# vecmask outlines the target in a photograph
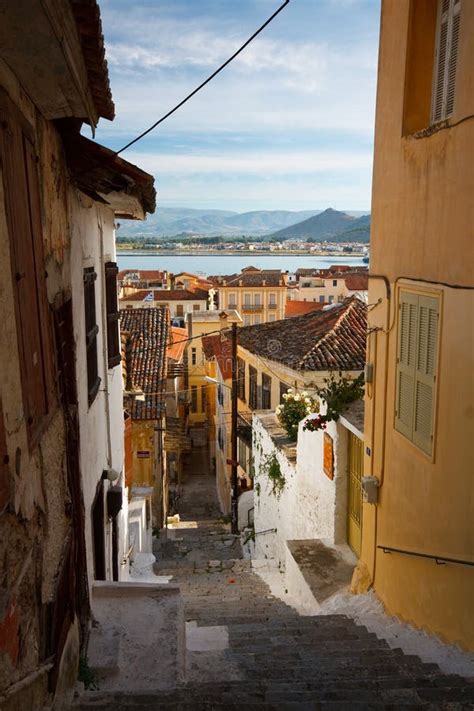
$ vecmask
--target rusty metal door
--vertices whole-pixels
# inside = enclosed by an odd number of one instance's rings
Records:
[[[363,441],[349,431],[348,454],[348,521],[347,525],[348,539],[348,543],[356,555],[360,556],[361,544],[362,522],[362,489],[361,482],[363,471],[363,458],[364,452]]]

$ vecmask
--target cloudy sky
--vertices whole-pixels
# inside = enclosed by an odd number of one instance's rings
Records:
[[[331,206],[337,209],[367,210],[370,204],[375,88],[379,22],[379,0],[292,0],[277,18],[236,60],[179,111],[122,156],[156,175],[159,205],[230,209],[238,211],[258,209],[320,209]],[[277,0],[104,0],[100,1],[111,81],[117,116],[113,123],[102,120],[96,135],[97,140],[117,150],[169,110],[233,53],[280,4]]]

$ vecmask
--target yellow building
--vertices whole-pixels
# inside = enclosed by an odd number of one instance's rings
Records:
[[[190,427],[195,431],[190,432],[197,438],[201,429],[204,440],[208,439],[204,429],[207,422],[207,397],[210,384],[205,379],[207,375],[206,366],[201,337],[209,333],[231,328],[232,323],[242,324],[242,319],[235,310],[225,310],[215,311],[198,311],[188,314],[187,326],[190,339],[187,350],[188,380],[190,409],[189,420]]]
[[[283,319],[285,315],[285,305],[287,297],[287,275],[279,270],[261,270],[250,266],[243,269],[240,274],[215,277],[210,277],[215,284],[218,291],[219,309],[235,309],[242,315],[244,326]]]
[[[372,583],[388,611],[447,640],[474,649],[474,496],[472,443],[474,435],[473,405],[474,245],[474,166],[474,3],[469,0],[383,0],[376,122],[369,302],[374,305],[369,314],[368,362],[374,372],[366,391],[366,440],[365,473],[379,479],[378,505],[365,504],[361,561],[354,579],[354,589],[361,589]]]

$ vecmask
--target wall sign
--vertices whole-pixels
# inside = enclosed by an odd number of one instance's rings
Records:
[[[137,458],[145,459],[150,458],[150,451],[148,450],[138,450],[136,453]]]
[[[334,475],[334,462],[333,441],[332,437],[328,434],[324,432],[323,439],[323,468],[326,475],[333,481]]]

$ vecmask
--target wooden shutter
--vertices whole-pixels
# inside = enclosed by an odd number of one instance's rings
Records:
[[[117,296],[117,281],[118,267],[116,263],[108,262],[105,265],[106,308],[107,318],[107,338],[108,360],[108,367],[112,368],[118,365],[121,361],[119,328],[119,314]]]
[[[399,328],[395,427],[429,455],[432,451],[434,402],[438,332],[439,304],[438,299],[401,291],[399,307]]]
[[[416,359],[416,339],[417,329],[418,295],[407,292],[401,292],[399,306],[399,331],[397,375],[396,410],[396,429],[411,439],[413,428],[413,405],[415,381]]]
[[[15,294],[16,325],[22,386],[23,403],[30,450],[37,442],[49,415],[57,404],[55,367],[52,343],[52,325],[46,290],[40,198],[35,149],[27,126],[15,107],[4,95],[0,93],[0,157],[2,162],[13,281]]]
[[[432,449],[434,400],[436,369],[436,365],[438,330],[438,299],[418,296],[418,317],[417,350],[415,381],[413,425],[413,442],[430,455]]]
[[[95,282],[97,276],[93,267],[84,269],[83,275],[84,289],[85,325],[87,364],[88,396],[89,405],[91,405],[95,398],[99,389],[100,381],[98,374],[98,360],[97,341],[98,327],[96,321]]]
[[[432,122],[436,123],[447,118],[453,113],[455,96],[455,85],[460,25],[460,10],[461,4],[460,0],[439,0],[436,50],[434,68],[432,103]]]

